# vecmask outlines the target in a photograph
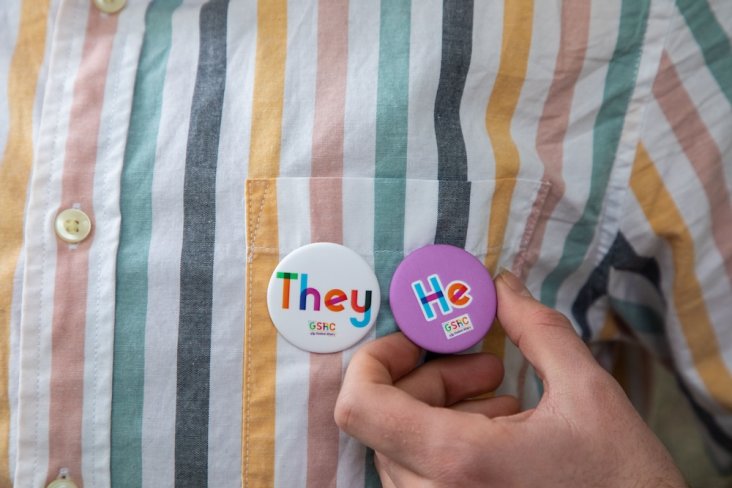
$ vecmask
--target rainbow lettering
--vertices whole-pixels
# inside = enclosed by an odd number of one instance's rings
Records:
[[[451,339],[455,337],[473,330],[473,326],[470,318],[468,314],[464,314],[464,315],[457,317],[442,324],[443,330],[447,339]]]
[[[303,311],[307,309],[309,298],[312,298],[312,310],[320,311],[322,305],[332,312],[341,312],[345,310],[345,304],[349,304],[349,295],[343,290],[336,288],[329,290],[323,295],[317,288],[308,286],[308,273],[277,272],[277,278],[283,280],[282,299],[282,308],[286,310],[290,308],[290,285],[292,281],[300,280],[299,310]],[[370,322],[371,312],[372,290],[364,290],[364,303],[359,305],[359,290],[350,290],[350,308],[355,312],[363,315],[359,321],[357,316],[350,317],[350,321],[353,326],[359,328],[366,326]]]
[[[421,305],[421,309],[426,320],[431,321],[438,318],[432,303],[436,302],[440,312],[444,315],[452,312],[453,308],[463,308],[469,305],[472,301],[472,297],[469,293],[470,289],[469,285],[462,281],[456,280],[448,284],[446,293],[438,275],[434,274],[428,277],[429,285],[432,287],[428,291],[420,279],[412,283],[412,288],[416,297]]]

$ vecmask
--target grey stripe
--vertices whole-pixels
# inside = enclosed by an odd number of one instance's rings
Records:
[[[460,122],[460,107],[472,53],[473,1],[444,0],[443,8],[442,56],[440,78],[435,103],[434,117],[438,154],[438,175],[439,183],[438,206],[438,215],[435,242],[455,245],[461,247],[465,247],[469,216],[471,186],[467,179],[467,155]]]
[[[215,200],[216,170],[226,70],[226,38],[227,0],[211,0],[202,7],[200,18],[200,44],[199,61],[194,90],[187,147],[184,187],[184,222],[181,265],[180,314],[178,339],[175,458],[175,487],[206,487],[208,482],[208,436],[210,360],[213,277],[213,268],[216,216]]]

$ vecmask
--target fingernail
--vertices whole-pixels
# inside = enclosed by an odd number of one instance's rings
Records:
[[[524,285],[521,280],[508,270],[506,269],[501,269],[498,276],[498,279],[504,282],[511,290],[520,295],[528,297],[532,297],[532,296],[528,289]]]

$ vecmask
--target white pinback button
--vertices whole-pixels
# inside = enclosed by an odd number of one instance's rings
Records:
[[[66,242],[74,244],[79,243],[88,237],[91,231],[91,220],[88,215],[79,209],[75,208],[72,208],[61,211],[57,216],[55,222],[55,232],[59,238]]]
[[[101,11],[108,14],[113,14],[118,12],[126,6],[127,0],[94,0],[95,6]]]
[[[330,353],[345,350],[360,341],[369,331],[375,322],[380,303],[380,289],[375,275],[368,263],[354,251],[341,245],[330,243],[316,243],[300,247],[286,256],[276,267],[270,280],[267,293],[267,303],[271,319],[282,336],[298,348],[311,352]]]

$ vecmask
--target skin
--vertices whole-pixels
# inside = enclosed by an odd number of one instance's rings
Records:
[[[504,375],[500,360],[486,353],[441,358],[419,366],[422,351],[401,334],[394,334],[369,343],[356,354],[349,365],[335,409],[335,421],[341,429],[375,450],[376,465],[384,487],[438,486],[647,487],[682,487],[686,485],[666,450],[641,419],[616,381],[599,366],[564,316],[535,300],[515,276],[505,272],[497,279],[498,317],[508,336],[536,369],[544,384],[544,393],[536,408],[520,412],[517,399],[505,396],[472,400],[476,395],[497,389]]]

